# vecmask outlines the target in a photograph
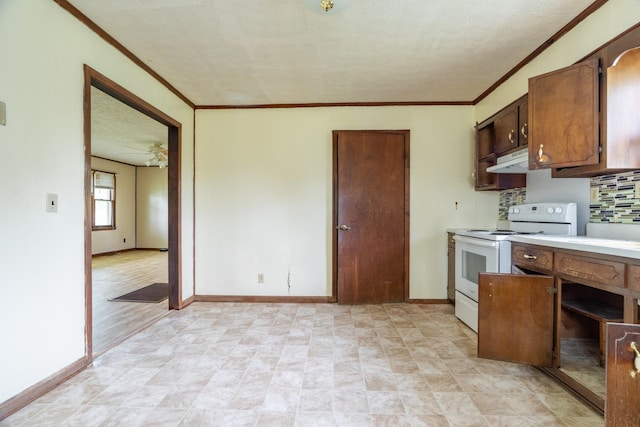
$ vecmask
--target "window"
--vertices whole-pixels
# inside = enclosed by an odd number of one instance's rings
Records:
[[[115,229],[115,174],[107,172],[92,170],[93,216],[93,222],[92,226],[93,230],[111,230]]]

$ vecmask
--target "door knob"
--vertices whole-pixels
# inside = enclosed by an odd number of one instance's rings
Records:
[[[351,227],[345,224],[343,224],[338,227],[341,230],[346,231],[351,229]]]

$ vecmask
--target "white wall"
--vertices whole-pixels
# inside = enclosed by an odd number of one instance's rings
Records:
[[[475,120],[480,122],[493,114],[528,91],[528,78],[541,74],[571,65],[640,21],[640,0],[611,0],[598,10],[503,84],[476,106]],[[578,203],[578,234],[584,234],[589,214],[589,178],[551,178],[549,171],[532,171],[527,174],[527,202],[552,201],[574,201]]]
[[[161,169],[156,167],[137,167],[137,201],[136,222],[137,248],[168,248],[168,170],[165,168]]]
[[[192,238],[193,110],[187,105],[52,1],[40,0],[2,0],[0,4],[0,40],[4,40],[0,70],[0,98],[7,106],[7,126],[0,126],[0,237],[0,287],[5,304],[0,313],[0,403],[82,358],[85,354],[84,253],[84,214],[83,85],[83,67],[86,63],[182,123],[183,149],[182,179],[183,261],[183,297],[188,298],[192,292]],[[45,213],[45,197],[47,193],[59,194],[59,213]]]
[[[136,167],[98,158],[92,157],[91,160],[92,169],[114,173],[116,174],[116,207],[115,211],[116,215],[116,230],[101,230],[92,232],[92,254],[97,254],[135,248],[136,246]]]
[[[494,225],[497,217],[497,193],[475,192],[470,175],[473,167],[473,107],[358,107],[238,110],[196,110],[196,225],[196,293],[202,295],[233,295],[322,296],[331,295],[332,208],[332,130],[361,129],[407,129],[411,130],[410,207],[410,275],[411,299],[446,298],[446,227]],[[265,284],[257,284],[257,273],[265,273]],[[287,290],[287,274],[291,271],[292,289]]]

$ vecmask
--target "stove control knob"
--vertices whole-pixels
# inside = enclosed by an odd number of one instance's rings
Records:
[[[546,210],[546,213],[550,215],[553,214],[554,210],[554,208],[550,207],[549,206]]]
[[[556,207],[555,210],[554,210],[556,214],[561,214],[563,212],[563,208],[561,207]]]
[[[510,207],[508,210],[509,215],[510,214],[513,214],[514,212],[514,208]]]
[[[514,214],[518,214],[520,213],[520,209],[518,208],[513,208],[513,212]]]

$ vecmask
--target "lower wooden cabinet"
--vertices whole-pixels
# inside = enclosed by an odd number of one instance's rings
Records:
[[[448,268],[447,291],[447,297],[450,302],[455,302],[455,246],[454,233],[449,232],[447,233],[448,245],[448,249],[447,253],[448,261]]]
[[[558,248],[512,242],[512,268],[524,274],[504,274],[482,273],[479,283],[478,356],[488,358],[536,365],[561,382],[603,413],[611,399],[630,394],[639,395],[640,371],[636,382],[609,384],[610,378],[605,375],[605,367],[611,371],[611,343],[607,351],[607,332],[610,325],[623,322],[629,327],[640,329],[638,302],[640,298],[640,260]],[[640,421],[640,407],[635,403],[633,416]],[[629,359],[632,354],[618,355],[618,359]],[[640,339],[637,343],[640,353]],[[611,388],[618,387],[614,393]]]

